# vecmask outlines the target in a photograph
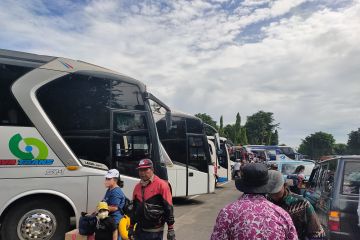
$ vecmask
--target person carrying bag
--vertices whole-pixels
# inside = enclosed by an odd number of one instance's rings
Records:
[[[167,236],[167,240],[176,240],[175,235],[172,196],[168,183],[155,175],[152,162],[150,159],[142,159],[138,166],[139,174],[141,181],[135,187],[133,194],[133,211],[131,217],[131,222],[129,232],[129,239],[142,240],[162,240],[163,238],[164,226],[166,222],[168,227]],[[134,226],[136,223],[136,228],[134,231]]]

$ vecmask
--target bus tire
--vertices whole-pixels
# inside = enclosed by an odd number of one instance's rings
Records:
[[[54,240],[63,240],[68,229],[69,231],[70,218],[70,214],[62,207],[59,201],[32,199],[28,201],[22,201],[9,209],[2,222],[1,239],[21,240],[27,239],[23,236],[28,236],[29,239]],[[45,231],[39,234],[39,229],[45,229]]]

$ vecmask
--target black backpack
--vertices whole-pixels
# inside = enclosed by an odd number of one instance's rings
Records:
[[[129,215],[131,212],[133,208],[133,201],[132,201],[126,197],[125,198],[125,202],[124,206],[120,209],[121,214],[124,215]]]
[[[90,235],[94,234],[96,228],[97,220],[96,215],[87,215],[87,213],[83,212],[82,211],[79,221],[79,233],[82,235]]]

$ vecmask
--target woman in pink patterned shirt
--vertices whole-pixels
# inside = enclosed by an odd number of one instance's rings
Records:
[[[228,205],[221,210],[217,218],[211,238],[211,240],[298,240],[296,230],[290,216],[286,211],[270,202],[265,198],[265,194],[278,192],[283,184],[283,179],[278,179],[279,175],[274,174],[274,170],[268,170],[264,164],[260,163],[251,163],[244,166],[242,172],[241,179],[236,180],[236,185],[237,189],[244,193],[238,200]]]

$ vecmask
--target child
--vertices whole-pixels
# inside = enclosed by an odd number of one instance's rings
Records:
[[[99,202],[97,209],[98,210],[97,217],[98,219],[95,232],[95,240],[117,240],[118,236],[117,226],[116,225],[112,217],[109,217],[109,208],[107,203],[105,202]]]

